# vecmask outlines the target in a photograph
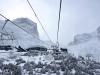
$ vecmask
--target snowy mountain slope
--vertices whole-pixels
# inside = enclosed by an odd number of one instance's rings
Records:
[[[7,23],[4,29],[5,30],[2,30],[3,24],[4,26],[4,21],[0,20],[0,32],[6,33],[6,32],[12,35],[12,33],[15,39],[16,39],[15,42],[10,43],[10,41],[7,41],[4,43],[9,44],[9,43],[15,45],[20,45],[25,48],[26,48],[33,45],[41,45],[41,41],[39,39],[39,33],[38,32],[36,23],[35,23],[30,20],[26,18],[19,18],[12,21],[21,27],[28,32],[28,33],[27,33],[21,29],[12,24],[13,23],[7,22]],[[32,34],[33,36],[29,35]],[[34,35],[36,37],[33,37]],[[36,39],[37,36],[38,39]],[[30,34],[28,34],[29,32]]]
[[[81,56],[86,56],[88,54],[92,54],[95,59],[100,60],[100,53],[99,55],[100,51],[100,27],[98,27],[95,32],[89,33],[88,34],[86,33],[79,35],[75,36],[74,41],[73,40],[70,44],[69,42],[68,48],[70,51],[72,53],[76,56],[83,55]]]

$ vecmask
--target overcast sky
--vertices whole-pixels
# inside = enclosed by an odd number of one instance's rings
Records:
[[[61,0],[63,1],[62,4],[61,21],[60,26],[60,34],[59,41],[60,39],[60,44],[66,46],[69,42],[73,40],[74,35],[84,33],[88,33],[94,31],[99,25],[100,27],[100,0]],[[57,22],[58,18],[58,12],[59,4],[59,0],[29,0],[31,3],[34,9],[44,26],[47,32],[50,36],[53,41],[56,41]],[[41,39],[46,40],[45,35],[39,24],[36,19],[28,4],[26,0],[0,0],[0,13],[4,14],[7,17],[12,20],[19,17],[25,17],[29,18],[35,22],[37,22],[38,30],[40,34]]]

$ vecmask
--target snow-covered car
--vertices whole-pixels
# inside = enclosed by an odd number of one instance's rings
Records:
[[[31,47],[26,49],[27,51],[34,50],[43,51],[47,51],[47,48],[43,46],[33,46],[35,47]]]

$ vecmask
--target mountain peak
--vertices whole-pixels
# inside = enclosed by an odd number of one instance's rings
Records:
[[[18,18],[16,19],[15,19],[12,21],[18,24],[27,23],[28,25],[32,25],[32,24],[36,25],[37,24],[28,18]]]
[[[7,33],[11,34],[17,39],[15,40],[19,42],[18,43],[14,42],[12,44],[12,41],[7,41],[5,44],[5,42],[4,40],[5,45],[7,43],[7,44],[20,45],[24,47],[25,48],[31,45],[35,45],[40,44],[40,42],[42,41],[38,40],[39,38],[39,34],[37,28],[37,24],[31,20],[27,18],[16,18],[18,19],[14,19],[13,22],[18,25],[16,26],[10,22],[7,22],[6,26],[5,26],[3,31],[2,29],[3,25],[4,25],[5,21],[0,21],[0,32],[4,33],[4,31],[5,30],[6,32],[7,30]],[[8,36],[4,36],[4,39],[8,38]],[[12,33],[13,31],[13,35]],[[0,35],[2,35],[1,33]],[[37,37],[38,39],[36,39]],[[22,28],[24,29],[21,29]],[[36,37],[33,37],[34,36]]]

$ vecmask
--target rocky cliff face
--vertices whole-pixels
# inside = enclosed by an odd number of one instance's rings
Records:
[[[14,45],[20,45],[24,47],[25,48],[29,46],[36,45],[38,45],[42,42],[39,40],[39,34],[37,28],[37,24],[30,20],[31,19],[25,18],[18,18],[12,21],[15,23],[20,27],[27,31],[29,33],[27,33],[21,29],[9,22],[7,22],[7,23],[3,30],[2,29],[3,26],[5,22],[6,21],[0,20],[0,33],[1,31],[0,35],[2,33],[8,34],[7,33],[14,36],[15,41],[13,42],[6,40],[8,41],[4,41],[4,44],[11,44],[12,43]],[[5,34],[3,38],[6,38],[4,37],[8,38],[7,34],[6,36]],[[36,39],[37,37],[38,39]],[[31,36],[32,35],[34,36]]]
[[[39,38],[39,34],[37,28],[37,24],[29,19],[27,18],[18,18],[12,21],[17,24],[28,32],[33,35]]]

